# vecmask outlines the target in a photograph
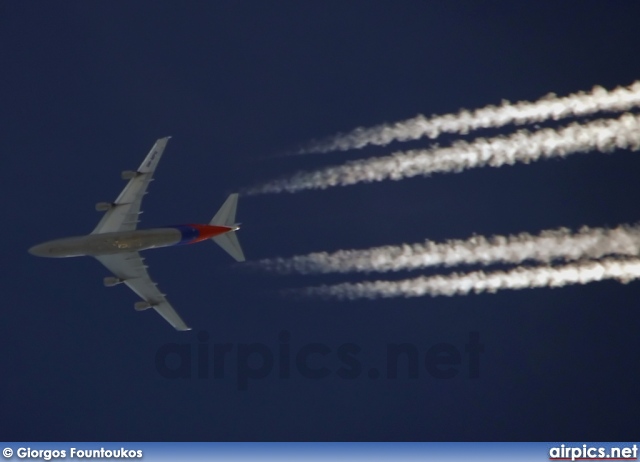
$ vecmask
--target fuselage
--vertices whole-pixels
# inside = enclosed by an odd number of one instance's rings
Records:
[[[37,256],[58,258],[82,256],[93,256],[113,254],[127,252],[135,252],[148,249],[196,243],[235,230],[236,228],[218,225],[189,224],[150,229],[94,234],[58,239],[39,244],[29,249],[29,253]]]

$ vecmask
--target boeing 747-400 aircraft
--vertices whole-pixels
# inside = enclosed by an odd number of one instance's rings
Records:
[[[210,239],[217,243],[237,261],[244,261],[244,255],[234,232],[240,228],[235,222],[238,194],[231,194],[208,224],[190,224],[143,230],[136,230],[141,203],[154,172],[170,137],[157,140],[137,171],[122,171],[122,178],[130,181],[113,203],[97,203],[96,210],[107,212],[90,235],[53,240],[37,245],[29,249],[30,254],[43,257],[62,257],[93,256],[110,270],[114,276],[104,278],[104,285],[109,287],[124,283],[143,299],[134,305],[136,310],[140,311],[153,308],[176,329],[182,331],[190,329],[181,318],[149,277],[139,251],[175,245],[190,244]]]

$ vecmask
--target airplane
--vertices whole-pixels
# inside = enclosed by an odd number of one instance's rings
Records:
[[[134,304],[135,310],[140,311],[152,308],[157,312],[178,331],[185,331],[190,329],[150,278],[139,251],[170,246],[189,244],[210,240],[218,244],[237,261],[244,261],[245,257],[235,233],[240,227],[235,221],[238,193],[231,194],[208,224],[188,224],[151,229],[137,230],[142,200],[170,137],[158,139],[140,166],[136,171],[124,171],[121,175],[128,183],[115,201],[110,203],[102,202],[96,204],[96,210],[106,212],[93,231],[87,235],[53,240],[31,247],[28,251],[34,256],[60,258],[64,257],[93,256],[114,274],[104,278],[104,286],[111,287],[124,283],[142,299]]]

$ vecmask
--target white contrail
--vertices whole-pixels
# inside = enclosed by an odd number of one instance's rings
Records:
[[[537,235],[522,233],[515,235],[486,237],[482,236],[474,236],[466,240],[449,240],[439,243],[428,240],[424,243],[406,244],[395,246],[383,246],[360,250],[340,250],[332,253],[318,252],[286,258],[267,259],[252,263],[250,266],[286,274],[291,273],[307,274],[318,273],[380,272],[410,270],[436,266],[453,266],[463,264],[478,264],[487,265],[499,263],[518,264],[529,260],[545,263],[562,260],[569,261],[601,258],[608,255],[620,255],[635,256],[640,255],[640,226],[621,225],[614,229],[582,227],[577,233],[565,228],[543,231]]]
[[[601,112],[621,112],[640,106],[640,80],[627,87],[618,87],[610,92],[599,86],[594,87],[591,92],[578,92],[565,97],[558,97],[552,93],[534,102],[523,101],[512,104],[505,99],[499,107],[491,105],[473,111],[461,110],[457,114],[435,115],[429,118],[419,115],[414,118],[392,124],[384,124],[368,128],[358,128],[348,133],[337,135],[326,140],[313,143],[307,148],[302,149],[300,153],[316,153],[361,148],[367,145],[386,145],[394,141],[403,141],[419,139],[425,136],[434,139],[442,133],[455,133],[464,134],[480,128],[496,128],[511,124],[519,125],[571,117],[585,116]]]
[[[521,130],[509,136],[500,136],[488,139],[478,138],[472,142],[458,141],[450,147],[398,152],[391,155],[358,160],[310,172],[300,172],[288,178],[273,181],[245,190],[247,194],[294,192],[309,189],[325,189],[330,187],[352,185],[357,183],[382,181],[386,179],[399,180],[420,175],[425,176],[438,172],[458,172],[468,169],[486,166],[497,167],[521,162],[528,163],[544,158],[563,157],[576,153],[593,151],[610,152],[617,148],[636,150],[640,149],[640,117],[629,112],[616,119],[600,119],[583,124],[574,123],[561,129],[547,128],[533,132]]]
[[[365,298],[371,299],[397,297],[405,297],[466,295],[472,292],[478,293],[485,292],[493,293],[505,289],[516,289],[547,287],[560,287],[571,284],[586,284],[591,282],[612,279],[625,283],[640,277],[640,259],[636,258],[621,260],[613,257],[595,261],[579,261],[560,266],[518,267],[508,271],[497,271],[488,273],[477,271],[465,274],[455,273],[448,275],[425,276],[397,281],[368,281],[356,283],[345,283],[289,290],[288,293],[296,295],[326,297],[351,300]]]

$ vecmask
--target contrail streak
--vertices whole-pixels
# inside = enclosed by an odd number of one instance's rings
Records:
[[[453,266],[463,264],[479,264],[488,265],[497,263],[518,264],[529,260],[545,263],[550,263],[557,260],[570,261],[585,259],[596,259],[609,255],[620,255],[635,256],[640,255],[640,226],[621,225],[614,229],[582,227],[577,233],[565,228],[543,231],[537,235],[522,233],[515,235],[486,237],[482,236],[474,236],[466,240],[450,240],[440,243],[427,240],[423,243],[407,244],[395,246],[383,246],[360,250],[341,250],[332,253],[318,252],[286,258],[266,259],[250,264],[254,267],[285,274],[292,273],[307,274],[318,273],[383,272],[418,269],[435,266]]]
[[[640,259],[636,258],[620,260],[613,257],[596,261],[579,261],[560,266],[518,267],[508,271],[498,271],[487,273],[479,271],[464,274],[456,273],[448,275],[425,276],[397,281],[370,281],[355,283],[345,283],[289,290],[289,293],[296,295],[325,297],[346,300],[403,297],[437,296],[442,295],[448,296],[487,292],[493,293],[505,289],[516,289],[547,287],[553,288],[574,284],[586,284],[591,282],[612,279],[625,283],[640,277]]]
[[[399,152],[386,156],[358,160],[310,172],[300,172],[288,178],[273,181],[245,190],[247,194],[294,192],[309,189],[325,189],[330,187],[351,185],[363,182],[376,182],[388,179],[399,180],[420,175],[425,176],[440,172],[460,172],[467,169],[489,166],[496,167],[518,163],[529,163],[543,158],[564,157],[574,153],[594,151],[610,152],[617,148],[636,150],[640,149],[640,117],[630,113],[626,113],[617,119],[600,119],[583,124],[574,123],[561,129],[547,128],[533,132],[521,130],[509,136],[500,136],[492,138],[478,138],[472,142],[456,141],[451,147]]]
[[[426,136],[433,139],[444,133],[456,133],[463,134],[482,128],[496,128],[511,124],[519,125],[571,117],[585,116],[601,112],[614,112],[625,111],[640,105],[640,80],[627,87],[618,87],[610,92],[599,86],[594,87],[591,92],[579,92],[563,97],[558,97],[552,93],[534,102],[523,101],[512,104],[505,99],[499,107],[491,105],[473,111],[461,110],[457,114],[435,115],[429,118],[419,115],[414,118],[392,124],[384,124],[368,128],[358,128],[348,133],[337,135],[326,140],[313,143],[307,148],[302,149],[299,153],[318,153],[361,148],[367,145],[386,145],[394,141],[415,140]]]

